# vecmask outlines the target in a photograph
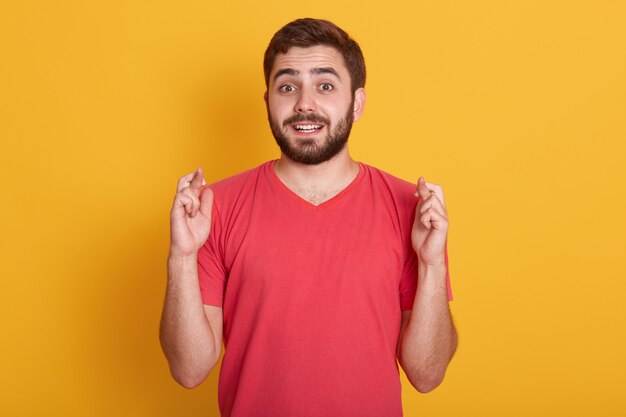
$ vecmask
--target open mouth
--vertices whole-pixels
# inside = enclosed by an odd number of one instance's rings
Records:
[[[311,124],[302,124],[292,125],[295,130],[302,133],[311,133],[316,132],[322,129],[324,125],[309,123]]]

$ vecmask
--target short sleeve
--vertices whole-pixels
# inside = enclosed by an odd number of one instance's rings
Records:
[[[417,278],[418,274],[417,263],[417,256],[413,250],[409,250],[407,258],[405,262],[400,285],[400,298],[401,310],[412,310],[414,299],[417,286]]]
[[[202,300],[204,304],[222,307],[226,280],[226,269],[224,266],[223,247],[220,243],[220,238],[222,230],[219,212],[214,202],[212,212],[211,231],[209,237],[198,253],[198,276]]]

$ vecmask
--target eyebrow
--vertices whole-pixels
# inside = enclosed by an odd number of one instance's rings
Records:
[[[333,75],[340,80],[341,79],[338,73],[334,68],[330,67],[315,67],[310,70],[311,75],[318,75],[329,74]],[[274,81],[283,75],[287,75],[296,76],[300,74],[300,71],[290,68],[285,68],[278,70],[274,76]]]
[[[288,75],[297,76],[299,73],[299,71],[289,68],[285,68],[278,70],[274,76],[274,81],[283,75]]]
[[[333,74],[336,78],[340,79],[339,75],[335,69],[331,67],[317,67],[312,69],[311,69],[310,73],[314,75]]]

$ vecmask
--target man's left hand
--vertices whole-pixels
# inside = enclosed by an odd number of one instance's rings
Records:
[[[416,196],[419,196],[419,201],[416,208],[416,215],[412,231],[412,245],[417,254],[419,262],[424,265],[441,265],[445,263],[445,254],[448,225],[448,218],[445,206],[443,192],[441,186],[426,182],[424,178],[420,176],[417,186]]]

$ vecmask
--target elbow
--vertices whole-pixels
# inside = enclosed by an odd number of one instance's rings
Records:
[[[399,359],[400,364],[412,386],[421,393],[429,393],[439,386],[443,382],[451,358],[447,360],[442,358],[438,360],[418,359],[413,358],[410,362],[400,354]]]
[[[429,360],[420,360],[407,363],[408,362],[400,362],[401,365],[409,381],[414,388],[421,393],[429,393],[439,386],[444,380],[449,362],[449,360],[443,360],[441,359],[437,361]]]
[[[445,375],[445,371],[443,372],[430,372],[416,373],[416,375],[411,376],[407,375],[409,381],[414,388],[419,392],[425,394],[431,392],[441,384],[443,380]]]
[[[412,366],[403,367],[409,381],[414,388],[421,393],[429,393],[439,386],[443,381],[445,377],[447,369],[454,351],[453,352],[448,360],[441,359],[437,361],[428,360],[418,361],[418,363],[413,363]]]
[[[211,371],[218,364],[222,350],[201,349],[200,352],[191,352],[187,349],[182,349],[171,344],[167,343],[167,339],[161,337],[161,343],[168,365],[170,373],[174,380],[183,387],[188,389],[192,389],[198,386],[207,378]]]
[[[219,356],[197,361],[184,361],[179,358],[175,359],[169,361],[169,367],[171,375],[176,382],[183,387],[188,389],[192,389],[200,385],[208,376],[212,370],[217,364],[219,360]]]
[[[172,375],[175,381],[184,388],[191,389],[195,388],[201,384],[207,377],[201,377],[177,375],[172,372]]]
[[[213,366],[202,369],[186,369],[188,370],[176,369],[170,366],[170,372],[174,380],[180,385],[185,388],[190,389],[196,388],[198,386],[207,378]]]

